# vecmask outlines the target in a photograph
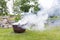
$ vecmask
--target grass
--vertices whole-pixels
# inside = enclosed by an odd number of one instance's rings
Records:
[[[39,31],[35,32],[37,31],[29,31],[27,29],[25,33],[20,33],[18,34],[13,32],[13,29],[11,28],[8,29],[0,28],[0,40],[60,40],[60,28],[51,29],[51,30]]]

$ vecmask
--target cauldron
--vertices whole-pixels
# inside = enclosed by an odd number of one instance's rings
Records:
[[[15,33],[21,33],[25,32],[25,29],[21,27],[20,27],[17,25],[13,25],[13,29]]]

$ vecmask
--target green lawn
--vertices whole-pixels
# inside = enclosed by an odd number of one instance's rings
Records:
[[[0,40],[60,40],[60,28],[56,29],[47,30],[38,32],[34,31],[27,31],[24,33],[22,33],[18,34],[13,32],[12,28],[8,29],[0,28]]]

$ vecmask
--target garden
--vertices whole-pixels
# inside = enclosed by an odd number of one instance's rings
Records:
[[[38,0],[1,0],[3,1],[0,0],[0,40],[60,40],[60,8],[59,10],[60,6],[58,5],[59,6],[55,5],[57,6],[53,6],[53,8],[49,9],[45,9],[45,7],[49,6],[44,4],[46,6],[44,7],[42,3],[41,6],[39,2],[41,1],[38,2]]]

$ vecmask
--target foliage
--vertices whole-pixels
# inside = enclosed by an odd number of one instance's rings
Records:
[[[37,4],[34,8],[34,11],[39,11],[40,9]]]
[[[50,20],[55,20],[60,19],[60,17],[56,16],[51,16],[47,19]]]
[[[0,15],[8,15],[7,10],[6,4],[5,0],[0,0]]]
[[[20,7],[21,11],[28,12],[30,8],[30,5],[24,5]]]
[[[15,11],[26,12],[28,12],[31,7],[34,7],[34,11],[38,11],[39,10],[38,5],[39,5],[37,1],[38,0],[16,0],[14,4],[15,7],[14,8]],[[35,4],[30,4],[32,2]],[[18,9],[18,10],[17,11],[17,9]]]
[[[16,22],[20,20],[21,19],[21,15],[19,14],[17,14],[15,18],[15,20]]]
[[[57,18],[57,16],[50,16],[50,18]]]

